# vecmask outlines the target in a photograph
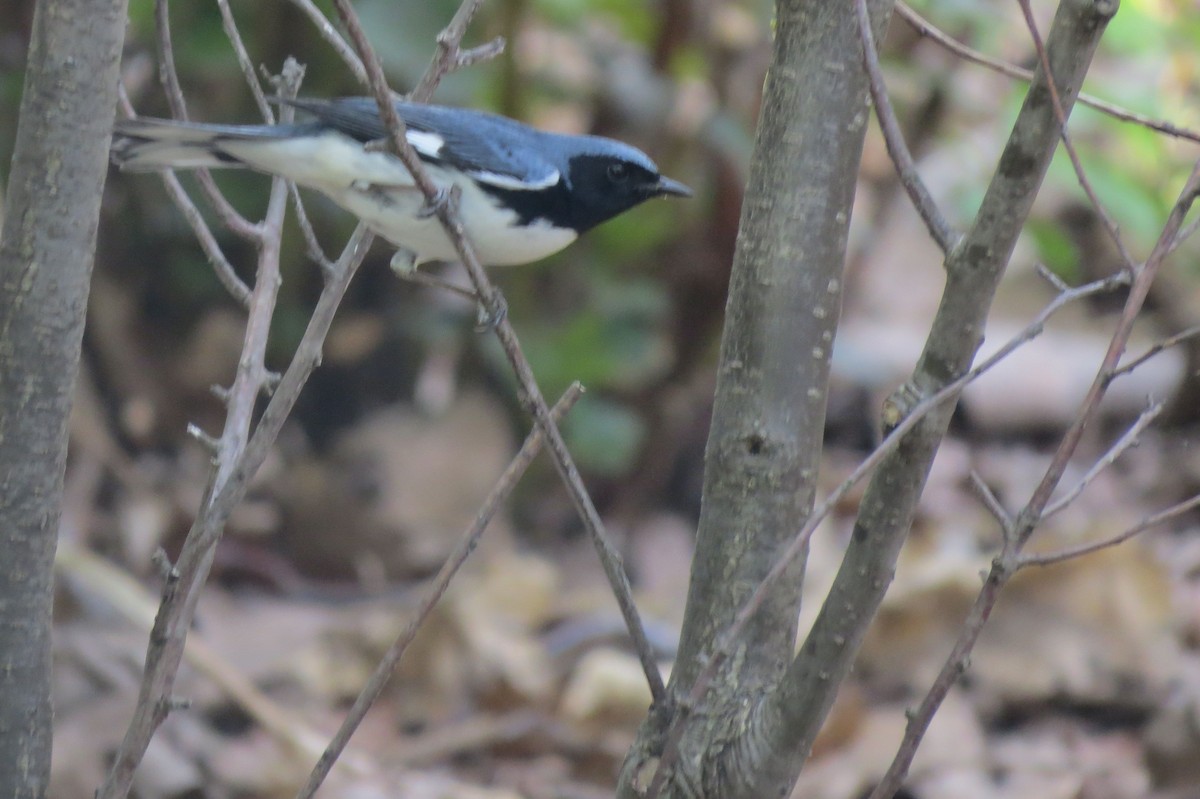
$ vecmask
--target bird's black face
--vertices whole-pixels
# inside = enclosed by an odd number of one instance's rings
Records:
[[[691,196],[691,192],[685,185],[661,176],[647,159],[632,159],[617,155],[583,154],[570,159],[567,179],[571,188],[570,197],[572,226],[581,233],[651,198],[664,195]]]

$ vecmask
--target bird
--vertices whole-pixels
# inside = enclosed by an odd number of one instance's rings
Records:
[[[407,127],[406,136],[434,183],[443,191],[458,187],[460,218],[482,266],[506,266],[536,262],[563,249],[588,230],[654,197],[692,197],[689,187],[662,175],[654,162],[638,148],[606,137],[545,132],[504,116],[466,108],[395,101],[396,111]],[[400,159],[377,144],[388,135],[375,100],[364,96],[330,99],[298,98],[278,101],[309,114],[313,119],[289,124],[227,125],[138,117],[116,123],[111,152],[113,163],[126,172],[204,168],[241,168],[278,176],[321,192],[399,249],[393,268],[414,268],[426,262],[458,260],[456,249]]]

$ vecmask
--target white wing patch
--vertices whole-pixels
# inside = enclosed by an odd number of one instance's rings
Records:
[[[407,141],[419,154],[431,159],[436,159],[445,143],[442,137],[430,132],[408,129],[406,133]]]
[[[552,170],[544,176],[535,180],[522,180],[514,176],[502,174],[484,170],[477,170],[468,172],[471,177],[480,182],[502,189],[525,191],[536,191],[552,187],[559,182],[561,176],[558,170]]]

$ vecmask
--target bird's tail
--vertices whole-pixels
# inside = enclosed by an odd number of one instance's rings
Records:
[[[148,118],[121,120],[115,125],[111,154],[112,162],[123,170],[139,171],[250,166],[226,150],[226,145],[251,141],[268,142],[295,137],[299,125],[217,125]]]

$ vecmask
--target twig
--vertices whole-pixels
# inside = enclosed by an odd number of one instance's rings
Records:
[[[1166,405],[1160,401],[1155,401],[1141,413],[1134,423],[1106,452],[1103,456],[1094,463],[1072,489],[1056,501],[1047,506],[1040,517],[1042,522],[1060,512],[1071,504],[1101,472],[1110,466],[1127,450],[1138,443],[1141,434],[1161,413]]]
[[[1118,250],[1127,269],[1131,270],[1135,269],[1135,260],[1126,247],[1115,222],[1104,207],[1089,180],[1068,131],[1067,118],[1050,65],[1045,46],[1037,27],[1029,0],[1018,0],[1045,77],[1054,111],[1059,124],[1062,142],[1071,162],[1079,183]]]
[[[1179,247],[1200,229],[1200,218],[1194,220],[1185,228],[1180,231],[1177,235],[1171,246],[1172,251]]]
[[[193,633],[188,639],[184,655],[188,662],[223,691],[267,732],[299,753],[314,756],[320,752],[322,739],[318,731],[307,724],[305,720],[266,696],[253,682]],[[152,629],[156,610],[156,600],[131,575],[75,543],[63,540],[55,553],[55,569],[72,583],[77,583],[109,604],[132,626],[147,633]],[[357,771],[366,772],[366,762],[351,763]]]
[[[899,788],[934,715],[958,677],[965,669],[971,652],[1003,588],[1014,572],[1024,565],[1034,565],[1036,561],[1026,561],[1021,551],[1044,516],[1047,505],[1098,406],[1127,343],[1133,325],[1143,305],[1152,282],[1200,188],[1200,161],[1197,161],[1160,234],[1158,241],[1146,262],[1136,273],[1120,319],[1111,339],[1108,350],[1071,426],[1060,443],[1042,480],[1033,492],[1029,501],[1016,518],[1014,535],[1006,540],[1002,552],[996,559],[951,651],[930,689],[916,710],[910,714],[903,739],[891,764],[869,799],[890,799]],[[1158,523],[1188,510],[1195,505],[1183,503],[1149,520]],[[1084,554],[1102,547],[1090,544],[1060,554],[1064,560],[1068,552]],[[1111,545],[1125,539],[1119,536],[1101,544]],[[1139,532],[1153,525],[1145,523],[1134,529]]]
[[[223,487],[218,492],[210,483],[202,507],[206,509],[193,523],[172,574],[177,576],[164,587],[163,599],[154,622],[137,707],[105,781],[97,793],[97,799],[119,799],[128,795],[133,773],[152,736],[169,709],[169,703],[155,698],[170,697],[200,590],[211,564],[213,550],[229,515],[248,489],[248,478],[262,465],[309,376],[321,359],[322,346],[336,310],[369,247],[372,236],[361,224],[350,240],[337,264],[337,275],[322,291],[296,353]]]
[[[372,705],[383,690],[400,660],[435,606],[444,594],[450,582],[474,550],[493,517],[509,496],[524,473],[542,448],[545,438],[541,428],[534,427],[481,506],[474,520],[460,538],[422,598],[413,618],[391,644],[362,689],[334,737],[330,741],[298,794],[296,799],[310,799],[320,786]],[[576,381],[553,408],[552,415],[557,421],[567,413],[583,393],[581,385]]]
[[[256,71],[243,41],[229,5],[228,0],[217,0],[224,32],[234,51],[236,59],[242,71],[244,79],[254,98],[258,110],[268,124],[274,123],[275,119],[273,110],[270,106],[263,91]]]
[[[916,32],[962,58],[1008,77],[1028,82],[1033,78],[1033,71],[989,56],[958,41],[931,23],[901,0],[896,0],[895,10]],[[1165,121],[1153,119],[1084,93],[1080,93],[1076,101],[1121,121],[1133,123],[1167,135],[1200,143],[1200,133]]]
[[[1147,350],[1113,371],[1110,376],[1110,381],[1131,372],[1163,351],[1200,336],[1200,324],[1186,329],[1150,346]]]
[[[917,171],[890,100],[880,64],[875,39],[871,27],[866,0],[854,0],[863,52],[863,57],[876,114],[890,156],[901,182],[931,235],[944,254],[948,254],[962,236],[950,226]]]
[[[486,274],[464,230],[452,192],[447,196],[430,179],[404,135],[405,127],[397,114],[378,59],[372,49],[348,0],[334,0],[334,4],[366,68],[372,90],[396,153],[408,169],[431,209],[435,212],[470,277],[482,306],[494,324],[495,332],[516,375],[523,403],[545,433],[556,466],[567,487],[577,511],[595,547],[626,624],[656,704],[665,701],[666,691],[633,598],[620,555],[609,541],[602,522],[547,406],[511,325],[505,316],[505,302]],[[413,98],[419,101],[428,100],[423,94],[414,91]],[[464,0],[464,5],[477,6],[480,0]],[[437,81],[422,81],[422,85],[435,86]]]
[[[438,277],[419,270],[414,269],[409,271],[397,273],[402,280],[452,293],[473,303],[478,301],[478,297],[472,289],[460,286]]]
[[[1170,214],[1150,256],[1136,273],[1120,318],[1101,366],[1081,405],[1078,413],[1055,453],[1045,475],[1018,519],[1022,543],[1032,534],[1064,472],[1087,426],[1098,410],[1100,400],[1107,389],[1127,344],[1130,333],[1149,292],[1151,284],[1168,252],[1172,243],[1200,188],[1200,161],[1197,161]]]
[[[321,35],[348,67],[360,83],[367,84],[367,74],[362,62],[352,48],[338,32],[322,11],[310,0],[290,0],[292,4],[302,11],[309,19]]]
[[[296,183],[289,181],[288,187],[292,206],[300,229],[306,245],[307,255],[320,269],[323,275],[327,280],[331,277],[334,266],[332,261],[323,249],[317,237],[305,208]]]
[[[1052,553],[1040,554],[1023,554],[1018,558],[1017,569],[1032,566],[1049,566],[1086,555],[1121,544],[1147,530],[1179,517],[1200,506],[1200,495],[1196,495],[1150,516],[1119,534],[1103,540],[1086,544]]]
[[[237,274],[233,267],[226,258],[215,237],[196,205],[191,199],[173,171],[168,170],[162,173],[162,180],[170,198],[183,215],[209,261],[219,282],[242,307],[249,308],[250,300],[250,290]],[[136,114],[123,87],[121,86],[119,96],[122,113],[128,118],[136,118]]]
[[[805,551],[811,537],[819,525],[844,499],[904,438],[925,416],[945,402],[953,399],[970,383],[1005,359],[1018,348],[1040,335],[1047,320],[1068,303],[1109,291],[1126,281],[1118,275],[1075,288],[1056,297],[1026,327],[989,357],[962,376],[913,406],[880,443],[812,512],[804,527],[798,532],[727,628],[719,637],[684,702],[685,706],[698,707],[723,662],[729,657],[741,632],[758,611],[776,581],[783,577],[791,563]],[[646,794],[647,799],[655,799],[661,792],[678,756],[685,724],[678,719],[668,732],[660,761]]]
[[[277,178],[273,182],[263,223],[257,225],[258,273],[250,299],[250,311],[236,375],[226,397],[226,422],[217,447],[215,462],[197,519],[188,533],[178,565],[167,582],[146,653],[145,667],[132,719],[97,799],[124,797],[130,788],[134,770],[143,757],[152,736],[174,706],[174,682],[186,644],[187,633],[224,524],[233,506],[223,507],[216,504],[232,483],[241,481],[241,491],[245,491],[246,474],[237,470],[247,449],[254,409],[270,377],[264,361],[276,296],[280,285],[280,242],[283,232],[283,215],[287,208],[287,182]],[[294,97],[303,70],[290,59],[284,67],[281,92]]]
[[[175,66],[167,0],[155,0],[155,16],[159,55],[159,71],[161,83],[173,115],[177,119],[185,121],[189,119],[185,100]],[[217,186],[209,169],[197,169],[196,176],[201,188],[221,223],[237,236],[254,242],[260,234],[256,225],[245,218],[231,205]]]
[[[1003,504],[977,471],[972,469],[970,473],[970,482],[973,489],[986,509],[997,521],[1006,539],[1011,535],[1014,521],[1012,514],[1005,508]]]
[[[428,67],[412,93],[413,98],[431,98],[443,76],[462,67],[499,54],[505,45],[502,36],[484,46],[483,55],[478,57],[468,56],[460,50],[460,45],[470,23],[483,4],[483,0],[464,0],[451,21],[437,37],[435,52]]]

